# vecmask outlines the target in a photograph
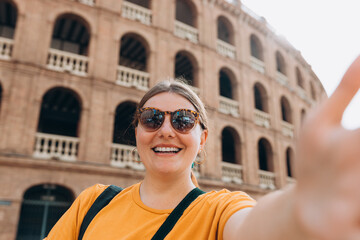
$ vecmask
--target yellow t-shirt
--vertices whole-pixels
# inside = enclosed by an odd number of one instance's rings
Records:
[[[83,240],[97,240],[101,239],[112,240],[139,240],[143,239],[150,240],[165,220],[169,215],[173,209],[163,210],[159,210],[148,207],[141,201],[139,192],[140,182],[121,191],[121,193],[114,197],[112,201],[98,213],[89,225],[84,235]],[[223,239],[222,237],[225,224],[231,215],[241,209],[255,206],[255,201],[246,194],[242,192],[231,192],[225,189],[220,191],[211,191],[200,196],[191,203],[165,239],[187,240],[192,239]],[[50,240],[77,240],[82,221],[88,210],[96,199],[108,186],[97,184],[83,191],[64,215],[60,219],[45,239]]]

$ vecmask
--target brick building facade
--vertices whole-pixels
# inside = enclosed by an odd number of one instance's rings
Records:
[[[136,106],[146,90],[160,80],[181,76],[185,78],[205,103],[210,120],[210,133],[206,148],[206,161],[194,168],[201,186],[204,190],[227,188],[231,190],[242,190],[257,198],[294,180],[291,165],[295,150],[295,141],[300,130],[302,119],[313,107],[326,98],[324,88],[300,52],[276,34],[263,18],[257,16],[238,1],[215,0],[33,0],[0,0],[0,183],[0,239],[38,239],[45,235],[60,215],[83,189],[96,183],[113,184],[124,187],[140,181],[145,173],[134,149],[133,129],[128,125]]]

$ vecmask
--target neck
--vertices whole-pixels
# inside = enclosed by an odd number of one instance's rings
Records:
[[[140,187],[140,197],[144,204],[150,207],[157,209],[171,209],[175,208],[178,204],[195,186],[192,182],[190,177],[190,173],[186,173],[181,176],[171,176],[165,177],[163,176],[159,177],[155,177],[147,173]]]

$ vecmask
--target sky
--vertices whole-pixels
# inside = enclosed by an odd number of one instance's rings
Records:
[[[241,0],[242,3],[258,15],[263,16],[270,25],[275,29],[277,34],[286,38],[296,49],[300,51],[305,60],[310,64],[313,70],[322,83],[329,97],[337,86],[346,70],[353,61],[360,53],[360,0],[252,0]],[[360,128],[360,93],[358,93],[353,100],[345,112],[342,123],[345,128],[350,129]]]

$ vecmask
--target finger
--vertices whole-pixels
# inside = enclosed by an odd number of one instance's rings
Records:
[[[342,117],[345,110],[348,105],[357,92],[360,86],[360,54],[350,66],[344,75],[340,83],[334,92],[330,97],[324,104],[320,110],[318,116],[325,125],[327,123],[332,125],[341,123]]]

